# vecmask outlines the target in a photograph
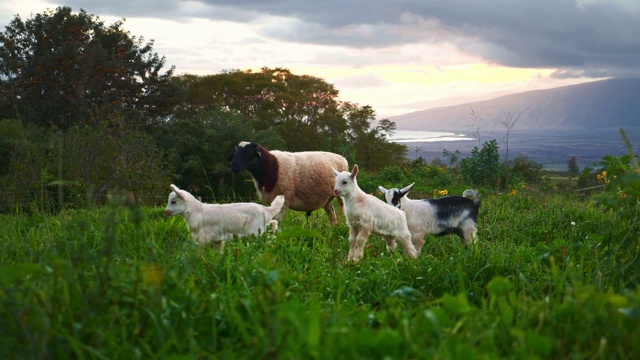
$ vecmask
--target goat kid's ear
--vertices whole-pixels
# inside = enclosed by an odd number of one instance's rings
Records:
[[[358,172],[358,166],[359,165],[355,164],[352,171],[350,176],[351,178],[355,178]]]
[[[333,168],[330,170],[332,170],[335,176],[336,176],[341,172],[339,172]]]
[[[400,190],[400,191],[403,196],[407,194],[412,188],[415,184],[415,182],[411,184]]]
[[[379,186],[378,187],[379,191],[383,193],[384,194],[386,194],[387,190],[388,189],[383,188],[385,187]]]
[[[178,188],[178,187],[173,184],[170,185],[170,186],[173,192],[175,192],[178,197],[182,199],[184,199],[184,196],[182,194],[182,190]]]

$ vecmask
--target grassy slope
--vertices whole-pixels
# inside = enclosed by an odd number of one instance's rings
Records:
[[[525,189],[513,196],[486,193],[481,211],[478,244],[470,250],[454,237],[429,238],[420,258],[411,262],[398,251],[390,257],[381,239],[371,238],[362,263],[345,265],[348,230],[342,218],[339,226],[331,229],[323,212],[315,212],[308,223],[301,213],[289,212],[277,238],[231,242],[222,254],[195,246],[189,239],[182,219],[165,219],[160,208],[150,209],[111,207],[90,211],[68,211],[54,217],[5,216],[0,218],[0,358],[8,358],[250,358],[310,358],[333,359],[376,358],[441,358],[445,359],[513,357],[554,358],[637,358],[640,354],[640,312],[639,269],[634,257],[612,257],[612,245],[603,245],[614,229],[609,215],[596,208],[590,200],[562,194],[547,194]]]

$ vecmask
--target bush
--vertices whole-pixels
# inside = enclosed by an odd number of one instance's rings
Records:
[[[529,183],[537,184],[540,180],[540,172],[542,168],[542,165],[529,158],[527,155],[522,154],[514,159],[513,164],[513,172],[519,175],[524,180]]]
[[[17,211],[44,211],[58,209],[64,206],[77,208],[93,202],[103,203],[111,191],[124,191],[146,205],[156,205],[166,201],[167,187],[171,180],[169,168],[165,165],[162,153],[151,142],[150,137],[139,131],[108,128],[91,128],[87,126],[74,126],[65,133],[53,129],[45,130],[30,126],[14,125],[6,127],[0,126],[0,131],[9,128],[17,140],[8,146],[0,147],[0,151],[9,154],[6,166],[8,170],[0,179],[0,184],[5,190],[0,196],[0,204],[7,204],[0,212]],[[58,192],[62,189],[65,197],[61,198]]]
[[[478,147],[473,147],[471,156],[460,160],[461,171],[465,181],[467,181],[477,186],[486,186],[494,188],[500,188],[500,180],[501,168],[500,159],[497,142],[493,139],[483,144],[482,149],[478,149]]]

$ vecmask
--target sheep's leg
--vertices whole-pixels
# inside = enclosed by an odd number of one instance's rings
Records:
[[[361,229],[356,238],[356,244],[355,254],[353,258],[353,262],[358,262],[363,256],[364,248],[369,237],[371,233],[371,229]]]
[[[411,236],[410,234],[406,234],[406,235],[398,237],[398,240],[403,248],[403,251],[406,256],[413,259],[417,257],[418,253],[411,240]]]
[[[278,220],[276,221],[281,222],[283,221],[286,214],[286,212],[288,208],[288,204],[285,203],[282,207],[280,211],[275,215],[273,219]]]
[[[347,261],[353,260],[354,256],[355,256],[356,246],[356,240],[358,233],[357,229],[353,227],[350,227],[349,244],[349,248],[348,257]]]
[[[412,239],[413,243],[418,254],[422,253],[421,252],[421,250],[425,242],[424,237],[425,234],[423,233],[418,233],[420,234],[415,234]]]
[[[344,203],[341,197],[337,197],[337,201],[340,209],[344,214]]]
[[[336,225],[337,223],[337,219],[334,208],[331,202],[331,200],[329,200],[323,207],[327,214],[329,218],[331,225]]]
[[[387,245],[387,249],[390,254],[393,254],[397,246],[397,244],[395,238],[392,236],[385,236],[384,239]]]

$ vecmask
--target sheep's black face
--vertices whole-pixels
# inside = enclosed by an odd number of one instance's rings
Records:
[[[231,170],[235,173],[241,172],[246,169],[259,157],[259,153],[258,144],[253,142],[249,143],[245,142],[241,142],[236,148],[234,153],[231,158]]]

